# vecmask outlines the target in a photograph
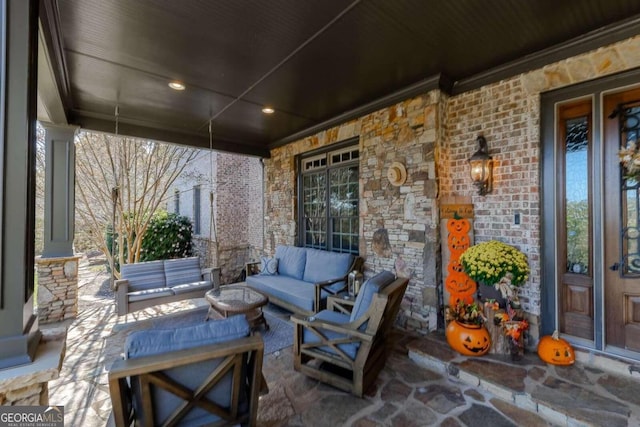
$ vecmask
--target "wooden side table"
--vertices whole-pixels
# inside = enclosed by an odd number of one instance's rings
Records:
[[[339,293],[335,295],[331,295],[327,297],[327,309],[345,314],[350,315],[353,309],[355,302],[356,296],[349,296],[348,293]]]

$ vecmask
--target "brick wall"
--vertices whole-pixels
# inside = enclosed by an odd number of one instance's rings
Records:
[[[475,208],[474,231],[476,242],[497,238],[518,247],[528,255],[532,272],[528,282],[521,291],[522,301],[533,323],[532,334],[537,337],[535,325],[540,312],[540,250],[539,147],[540,93],[640,66],[640,36],[465,93],[449,97],[436,91],[405,101],[352,121],[273,150],[265,165],[266,209],[265,250],[272,254],[276,244],[294,244],[296,237],[296,183],[295,156],[357,135],[360,149],[361,253],[366,259],[366,268],[369,275],[382,269],[393,270],[397,262],[405,265],[411,280],[403,305],[402,319],[407,326],[423,330],[434,327],[426,320],[436,304],[434,286],[441,282],[440,234],[437,230],[439,197],[471,198]],[[494,162],[494,192],[479,197],[469,178],[468,159],[477,149],[476,137],[481,134],[485,136]],[[401,161],[408,169],[407,183],[399,188],[393,187],[386,180],[386,170],[392,161]],[[388,237],[389,251],[379,254],[372,250],[374,235]],[[512,223],[515,211],[521,213],[521,224],[517,227]]]
[[[181,193],[180,214],[193,218],[193,185],[201,185],[201,233],[194,237],[193,241],[196,252],[203,260],[203,265],[222,266],[221,279],[222,283],[231,283],[238,278],[245,263],[257,259],[262,250],[262,238],[263,234],[262,221],[262,166],[259,158],[215,152],[211,158],[207,152],[186,169],[180,179],[176,182],[175,187]],[[213,209],[216,220],[216,230],[211,230],[211,207],[209,194],[212,187],[214,194],[214,202]],[[218,236],[218,255],[216,256],[216,243],[209,244],[209,236],[216,240],[216,231]],[[170,211],[174,210],[173,201],[170,196],[166,207]],[[213,175],[213,185],[211,185],[211,175]]]

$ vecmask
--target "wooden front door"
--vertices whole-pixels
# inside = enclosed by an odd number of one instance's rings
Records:
[[[603,319],[605,335],[604,340],[605,348],[617,352],[640,352],[640,177],[630,177],[620,165],[619,150],[631,144],[640,144],[640,88],[603,96],[603,140],[604,190],[603,194],[604,208],[603,212],[604,234],[604,314]]]

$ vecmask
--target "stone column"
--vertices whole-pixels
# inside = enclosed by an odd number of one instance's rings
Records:
[[[47,258],[40,258],[36,260],[38,275],[38,315],[40,324],[53,323],[75,318],[77,317],[78,307],[78,272],[79,256],[73,256],[71,257]]]

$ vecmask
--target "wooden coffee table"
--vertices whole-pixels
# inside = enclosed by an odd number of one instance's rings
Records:
[[[268,303],[268,297],[265,295],[247,286],[245,282],[242,282],[232,285],[221,286],[218,290],[210,290],[205,294],[205,298],[210,304],[208,319],[217,317],[212,311],[214,311],[226,318],[231,315],[244,314],[251,328],[254,329],[262,323],[267,331],[269,327],[263,314],[262,307]]]

